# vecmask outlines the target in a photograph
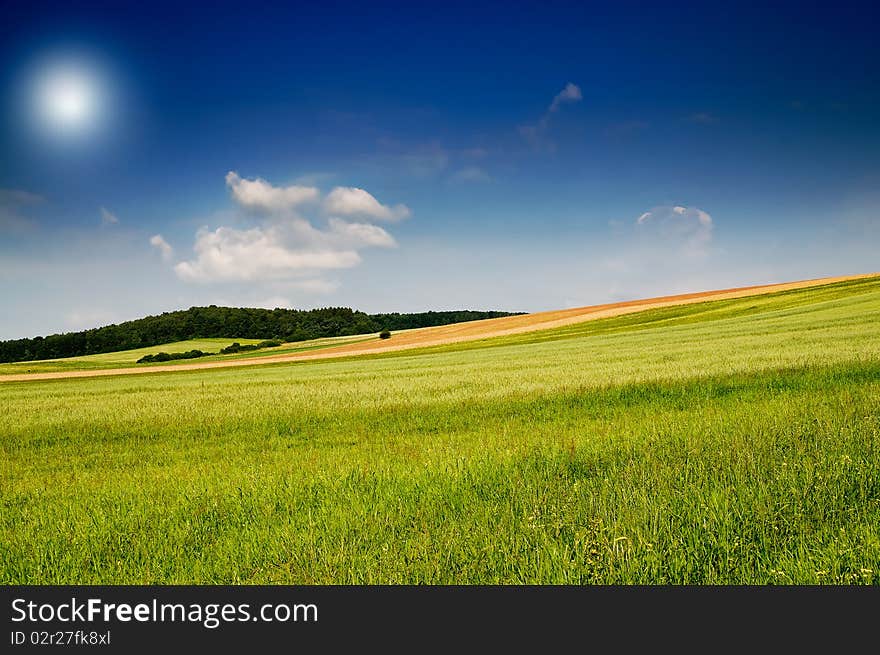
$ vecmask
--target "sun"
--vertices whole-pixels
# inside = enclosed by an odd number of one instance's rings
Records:
[[[40,101],[43,111],[48,119],[59,124],[70,126],[80,125],[88,120],[94,109],[95,100],[94,93],[89,80],[82,76],[70,73],[59,73],[48,78],[42,83]]]
[[[99,124],[104,102],[105,91],[99,74],[80,63],[70,62],[57,62],[39,69],[33,80],[32,91],[31,116],[46,129],[57,135],[73,136],[93,131]]]

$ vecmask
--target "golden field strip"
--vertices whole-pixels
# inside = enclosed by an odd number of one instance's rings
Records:
[[[879,273],[832,277],[692,293],[551,311],[396,332],[391,340],[374,340],[324,347],[317,351],[278,355],[254,356],[217,361],[167,365],[160,367],[122,367],[110,369],[58,371],[51,372],[0,374],[0,382],[171,372],[270,364],[298,361],[376,354],[519,334],[562,327],[588,321],[624,315],[652,309],[711,301],[733,299],[825,285],[840,282],[877,277]]]

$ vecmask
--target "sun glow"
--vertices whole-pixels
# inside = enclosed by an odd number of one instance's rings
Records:
[[[93,133],[107,122],[107,113],[109,101],[107,83],[99,71],[98,67],[77,59],[71,58],[47,62],[32,72],[27,113],[36,128],[52,136],[69,138],[83,136]]]
[[[75,127],[80,126],[87,122],[95,109],[95,92],[89,79],[74,72],[61,71],[52,73],[40,84],[39,93],[39,103],[45,118],[49,121],[63,127]]]

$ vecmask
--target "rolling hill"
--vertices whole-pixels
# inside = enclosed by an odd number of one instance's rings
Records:
[[[389,344],[367,341],[307,352],[232,361],[223,368],[164,366],[161,375],[114,375],[120,371],[70,371],[53,380],[17,376],[0,385],[0,481],[0,579],[4,584],[269,583],[880,584],[880,276],[864,276],[617,306],[497,319],[493,322],[394,334]]]

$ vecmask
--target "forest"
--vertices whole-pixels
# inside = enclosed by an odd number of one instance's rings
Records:
[[[164,313],[83,331],[0,341],[0,362],[16,362],[88,355],[148,347],[184,340],[202,338],[239,338],[277,340],[286,342],[442,325],[512,315],[508,312],[471,310],[370,314],[343,307],[331,307],[307,310],[283,309],[234,308],[211,305]]]

